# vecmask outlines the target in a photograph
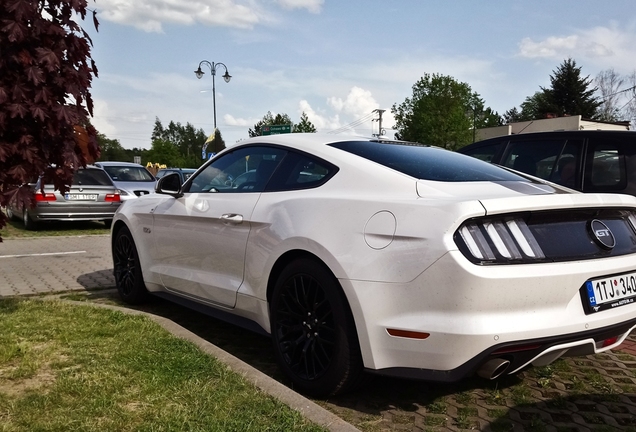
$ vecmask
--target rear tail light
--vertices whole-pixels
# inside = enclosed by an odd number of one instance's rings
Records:
[[[56,201],[56,197],[54,193],[48,193],[36,192],[35,194],[35,198],[37,202],[45,202]]]
[[[105,202],[120,202],[121,200],[120,194],[107,194],[105,197]]]
[[[524,220],[520,218],[506,219],[502,218],[479,221],[471,221],[463,225],[458,231],[455,237],[456,242],[464,254],[472,261],[487,263],[501,263],[538,260],[546,257]]]
[[[618,341],[618,336],[616,336],[614,337],[608,338],[602,341],[602,347],[605,347],[610,346],[614,344]]]

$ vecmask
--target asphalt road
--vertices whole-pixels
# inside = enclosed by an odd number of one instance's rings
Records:
[[[112,260],[110,248],[110,235],[100,236],[47,237],[19,239],[5,239],[0,244],[0,297],[6,296],[51,293],[73,290],[91,290],[114,286],[114,279],[112,273]]]
[[[317,403],[364,432],[409,430],[414,431],[440,430],[449,431],[467,430],[514,431],[636,431],[636,335],[632,335],[620,349],[594,356],[567,359],[553,367],[530,369],[512,377],[492,382],[476,379],[468,379],[453,385],[381,378],[369,381],[358,391]],[[114,287],[109,237],[101,236],[57,237],[22,239],[5,239],[0,245],[0,296],[28,295],[69,291],[84,292],[90,301],[119,304],[113,290],[103,290]],[[164,301],[156,299],[140,309],[168,319],[268,376],[287,384],[275,364],[269,339]],[[345,423],[340,423],[340,427],[350,427]]]

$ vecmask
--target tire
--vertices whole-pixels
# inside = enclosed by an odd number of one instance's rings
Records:
[[[120,298],[125,302],[132,305],[144,303],[148,299],[149,294],[144,283],[141,268],[137,251],[132,235],[128,228],[124,227],[117,232],[112,245],[112,250],[114,269],[114,274],[116,285]]]
[[[362,360],[354,323],[347,301],[337,280],[326,267],[317,261],[303,258],[292,262],[283,270],[275,285],[270,305],[270,322],[275,355],[278,363],[283,372],[293,383],[293,388],[309,395],[319,397],[334,395],[350,390],[360,382],[363,373]]]
[[[8,206],[4,208],[6,209],[5,210],[8,220],[15,220],[16,218],[16,216],[12,209]]]
[[[34,231],[38,229],[38,227],[37,223],[32,220],[28,213],[26,207],[23,211],[22,218],[25,229],[32,231]]]

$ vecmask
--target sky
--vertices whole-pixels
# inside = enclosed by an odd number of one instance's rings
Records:
[[[491,1],[359,0],[93,0],[87,6],[96,10],[100,25],[97,33],[90,18],[81,24],[93,40],[92,56],[100,73],[90,88],[95,107],[92,121],[99,132],[129,148],[149,148],[156,118],[165,126],[172,121],[204,130],[207,135],[214,132],[213,81],[208,66],[201,65],[205,75],[199,80],[194,73],[202,60],[217,64],[215,82],[216,124],[228,146],[249,137],[248,132],[267,112],[287,114],[297,123],[304,111],[320,133],[378,134],[377,109],[384,110],[382,126],[388,136],[394,136],[391,107],[412,96],[412,86],[426,74],[445,74],[467,84],[482,97],[486,105],[501,114],[523,102],[525,98],[550,85],[550,75],[567,58],[574,59],[584,75],[594,78],[599,72],[610,69],[624,76],[636,72],[636,3],[632,0]],[[226,67],[232,78],[228,84],[222,78]]]

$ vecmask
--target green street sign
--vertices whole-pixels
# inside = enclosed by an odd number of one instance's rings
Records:
[[[262,126],[261,129],[261,136],[270,135],[283,134],[287,133],[291,133],[291,125],[272,125],[268,126]]]

